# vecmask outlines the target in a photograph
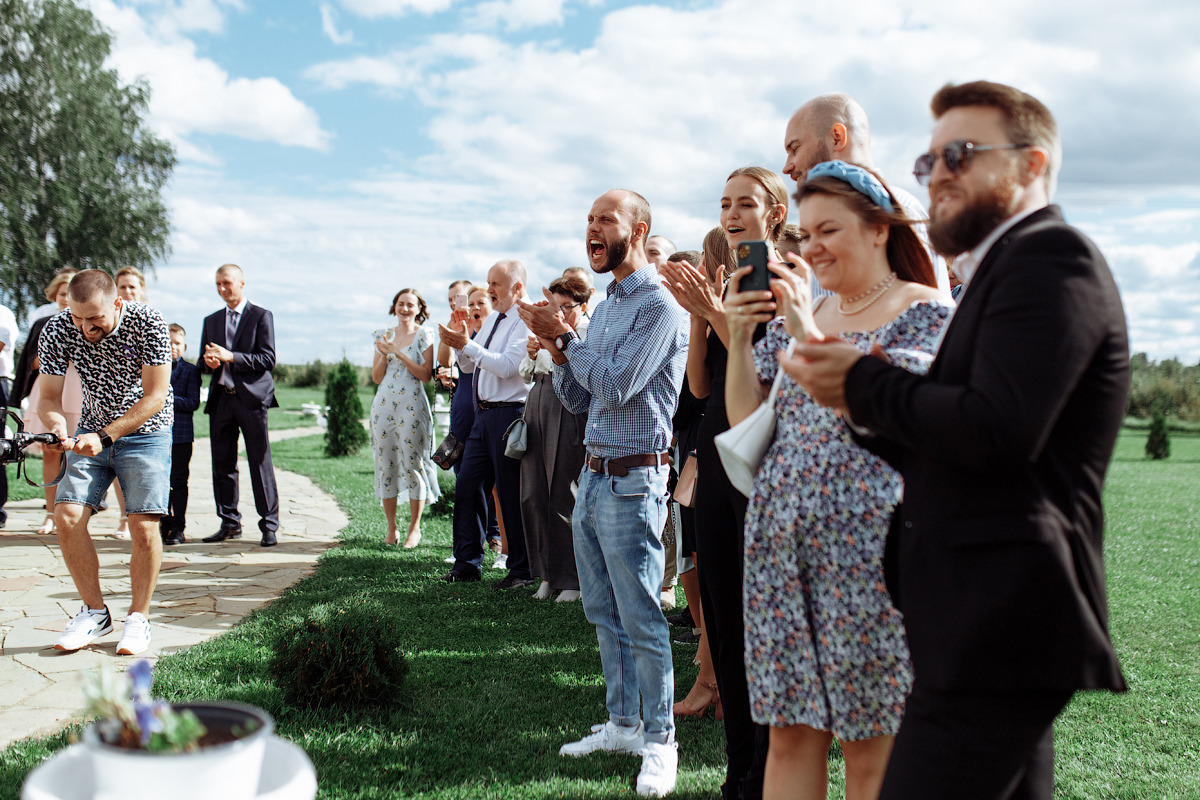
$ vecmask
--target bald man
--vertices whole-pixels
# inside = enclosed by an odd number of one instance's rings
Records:
[[[810,168],[825,161],[840,160],[878,172],[871,155],[869,122],[865,110],[850,95],[833,93],[812,98],[793,113],[785,132],[785,149],[787,156],[783,169],[798,185],[803,183]],[[930,248],[925,223],[913,226],[930,254],[940,290],[949,296],[950,286],[946,261]],[[915,196],[885,180],[909,217],[916,220],[927,220],[928,212]]]

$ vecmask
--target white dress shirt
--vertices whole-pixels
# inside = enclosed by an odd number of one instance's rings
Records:
[[[529,330],[518,314],[515,302],[501,318],[501,313],[494,311],[485,319],[479,332],[457,353],[462,367],[480,371],[476,378],[477,399],[487,402],[525,402],[530,388],[520,374],[519,367],[522,358],[526,355]],[[484,343],[489,343],[485,350]]]

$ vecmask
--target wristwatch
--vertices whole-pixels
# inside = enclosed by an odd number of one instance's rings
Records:
[[[109,434],[102,429],[95,431],[100,439],[102,450],[107,449],[113,445],[113,441]]]
[[[564,353],[570,342],[578,338],[577,334],[573,331],[570,330],[559,335],[555,338],[554,343],[556,348],[560,353]]]

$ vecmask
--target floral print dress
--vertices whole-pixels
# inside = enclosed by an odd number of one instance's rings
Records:
[[[434,425],[433,417],[424,385],[407,369],[399,358],[389,358],[384,379],[376,392],[371,409],[370,426],[374,458],[375,490],[378,498],[398,497],[396,501],[417,500],[436,501],[440,495],[436,469],[432,461]],[[419,363],[434,340],[433,334],[427,328],[419,328],[405,352],[408,357]]]
[[[776,400],[776,435],[757,474],[746,516],[744,574],[745,657],[752,715],[756,723],[780,727],[803,724],[851,742],[897,732],[913,678],[901,616],[891,603],[884,584],[882,559],[886,531],[901,488],[901,477],[882,460],[855,444],[845,423],[816,403],[785,373]],[[949,316],[950,307],[931,301],[915,303],[879,330],[842,335],[865,352],[877,341],[897,364],[922,375],[927,370],[939,334]],[[792,339],[776,319],[753,351],[759,380],[772,382],[778,367],[778,355]]]

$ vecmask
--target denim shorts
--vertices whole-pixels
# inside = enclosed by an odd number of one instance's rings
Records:
[[[57,487],[55,502],[85,505],[97,511],[114,478],[119,479],[125,499],[127,514],[166,514],[169,500],[172,432],[168,429],[159,432],[127,435],[116,440],[111,447],[94,456],[84,456],[69,451],[66,455],[67,470]],[[76,435],[88,432],[80,430]]]

